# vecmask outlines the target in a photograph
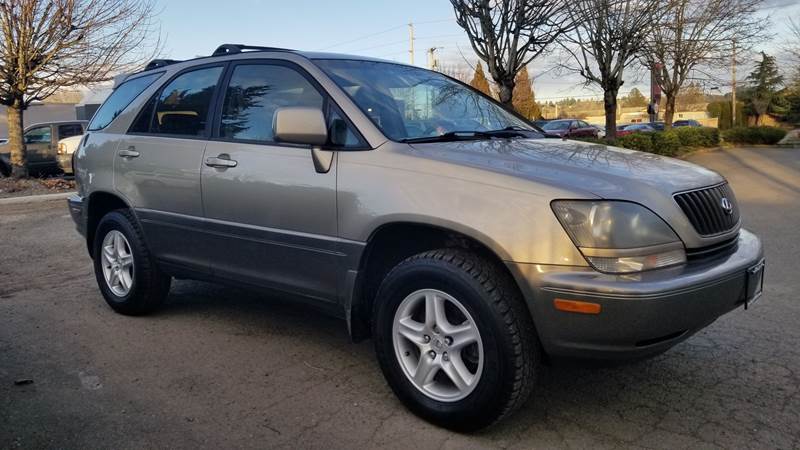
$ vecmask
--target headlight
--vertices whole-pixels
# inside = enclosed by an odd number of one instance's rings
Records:
[[[66,145],[63,143],[59,143],[57,150],[57,154],[61,155],[66,154]]]
[[[635,203],[619,201],[600,201],[560,200],[552,202],[551,206],[561,224],[589,263],[599,271],[611,273],[623,273],[638,272],[686,263],[685,246],[671,228],[659,217],[647,208]]]

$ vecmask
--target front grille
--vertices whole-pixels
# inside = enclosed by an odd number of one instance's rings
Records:
[[[686,215],[697,232],[703,236],[717,235],[731,230],[738,224],[740,215],[734,193],[727,183],[714,186],[676,194],[674,197],[677,203]],[[726,211],[723,205],[725,198],[731,207],[730,211]]]

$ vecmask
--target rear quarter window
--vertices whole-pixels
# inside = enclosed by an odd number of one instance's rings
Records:
[[[163,72],[139,77],[126,81],[116,88],[97,111],[88,127],[88,131],[95,131],[100,130],[106,127],[127,108],[130,103],[156,80],[163,75]]]

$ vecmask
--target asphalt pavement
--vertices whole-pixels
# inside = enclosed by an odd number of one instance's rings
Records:
[[[691,160],[727,175],[737,194],[746,226],[763,238],[767,256],[765,295],[751,310],[736,309],[690,339],[655,359],[616,367],[550,367],[543,369],[532,400],[517,414],[493,428],[475,434],[457,434],[430,425],[407,412],[387,387],[374,358],[370,342],[350,344],[344,323],[272,295],[189,281],[176,281],[164,309],[150,317],[134,318],[114,314],[99,295],[84,244],[75,231],[63,199],[0,205],[0,448],[302,448],[337,449],[370,448],[704,448],[800,449],[800,313],[798,263],[800,255],[800,150],[760,148],[713,151],[694,155]]]

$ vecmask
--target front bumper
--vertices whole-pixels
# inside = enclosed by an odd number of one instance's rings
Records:
[[[763,259],[763,250],[760,240],[753,234],[744,229],[740,232],[735,250],[726,254],[698,261],[692,261],[682,266],[629,275],[612,275],[599,273],[591,268],[513,263],[506,263],[521,287],[545,351],[551,356],[596,359],[632,359],[650,356],[664,351],[708,325],[722,315],[744,304],[746,295],[747,270]],[[601,305],[601,312],[596,315],[567,312],[554,309],[555,298],[596,303]]]
[[[72,194],[67,200],[69,210],[72,218],[76,225],[76,229],[82,236],[86,237],[87,219],[84,203],[85,205],[84,199],[77,194]]]
[[[56,157],[58,165],[63,173],[73,175],[72,162],[72,154],[58,154]]]

